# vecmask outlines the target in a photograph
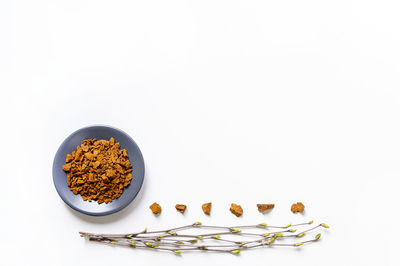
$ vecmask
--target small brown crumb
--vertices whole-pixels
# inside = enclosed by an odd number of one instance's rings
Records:
[[[161,213],[162,210],[160,205],[158,203],[154,202],[149,208],[150,208],[153,213],[153,214],[157,215]]]
[[[185,211],[187,207],[186,205],[180,204],[176,204],[175,208],[176,208],[177,211],[183,214]]]
[[[72,161],[73,159],[73,157],[69,154],[67,154],[66,157],[66,163],[68,163]]]
[[[69,172],[72,166],[72,164],[70,163],[68,163],[64,165],[63,164],[62,169],[67,172],[68,170]]]
[[[206,215],[210,215],[212,203],[210,201],[209,203],[205,203],[202,205],[202,209],[203,211]]]
[[[274,208],[274,204],[257,204],[258,210],[259,212],[263,213],[270,210]]]
[[[232,203],[230,209],[231,212],[238,217],[242,216],[243,212],[243,210],[241,206],[236,204]]]
[[[304,203],[299,202],[292,204],[291,209],[291,211],[294,213],[298,212],[303,213],[305,208],[306,207],[302,204]]]

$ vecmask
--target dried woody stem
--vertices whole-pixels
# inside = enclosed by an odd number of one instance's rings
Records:
[[[125,234],[96,234],[80,232],[81,237],[87,238],[88,240],[102,243],[135,248],[140,248],[170,251],[180,255],[182,251],[199,250],[221,252],[226,252],[234,254],[239,254],[242,250],[266,246],[287,246],[298,247],[306,243],[318,241],[322,235],[319,233],[313,238],[302,242],[284,243],[276,243],[277,240],[288,238],[298,238],[302,237],[307,233],[320,227],[329,228],[329,226],[323,223],[296,233],[298,227],[310,225],[314,222],[310,222],[283,226],[271,226],[264,223],[253,225],[247,225],[230,227],[202,225],[201,221],[193,224],[165,230],[153,231],[144,230],[140,232]],[[199,229],[218,230],[213,233],[191,234],[182,234],[177,232],[196,228]],[[243,232],[244,229],[261,229],[267,231],[262,233]],[[227,236],[236,236],[239,240],[234,240],[223,238]],[[245,240],[244,237],[251,237],[256,238],[251,240]],[[282,229],[280,230],[268,231],[271,229]]]

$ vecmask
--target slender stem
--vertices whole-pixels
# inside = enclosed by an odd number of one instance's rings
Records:
[[[287,228],[287,226],[269,226],[271,225],[264,226],[260,224],[254,225],[249,225],[229,226],[231,227],[225,226],[218,226],[202,225],[190,224],[192,225],[188,225],[174,228],[166,230],[150,231],[144,230],[140,232],[125,234],[91,234],[89,235],[95,235],[101,237],[108,237],[112,238],[116,237],[120,237],[131,238],[128,236],[137,236],[139,235],[165,233],[178,231],[191,228],[205,228],[224,229],[229,230],[243,228],[257,228],[261,229],[276,228]],[[310,224],[308,223],[298,223],[300,224],[294,224],[290,226],[292,227],[306,225]],[[85,234],[89,234],[84,232],[79,232],[83,238]]]
[[[252,225],[244,225],[232,227],[201,225],[199,222],[194,224],[177,227],[167,230],[149,231],[145,230],[137,233],[129,234],[95,234],[80,232],[81,237],[84,237],[91,241],[112,245],[170,251],[177,253],[182,251],[197,250],[220,252],[229,252],[237,254],[242,250],[266,246],[289,246],[296,247],[308,243],[317,241],[320,237],[318,234],[314,239],[307,240],[297,243],[275,243],[281,239],[286,238],[303,236],[307,232],[312,231],[320,227],[328,227],[323,224],[320,224],[302,231],[296,234],[290,228],[306,225],[310,225],[312,223],[302,223],[285,226],[269,226],[264,224]],[[177,233],[177,231],[189,230],[192,229],[215,229],[220,231],[212,233],[191,234],[183,233]],[[262,229],[279,228],[284,230],[266,233],[259,233],[243,232],[242,229],[255,229],[253,228]],[[240,239],[236,241],[224,238],[226,236],[235,236]],[[258,239],[250,240],[244,240],[243,237],[255,237]],[[216,241],[214,244],[210,241]],[[229,244],[220,243],[225,242]]]

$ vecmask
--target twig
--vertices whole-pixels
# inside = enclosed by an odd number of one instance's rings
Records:
[[[314,242],[320,239],[321,233],[317,234],[314,238],[300,242],[286,243],[276,243],[277,240],[302,237],[307,233],[320,227],[329,228],[326,224],[320,224],[302,231],[296,234],[296,227],[313,224],[312,222],[281,226],[270,226],[264,223],[253,225],[246,225],[230,227],[224,226],[219,226],[203,225],[199,222],[189,225],[177,227],[171,229],[154,231],[149,231],[146,229],[140,232],[127,234],[96,234],[80,232],[81,237],[84,237],[91,241],[107,244],[137,248],[141,248],[170,251],[180,255],[182,251],[199,250],[219,252],[228,252],[234,254],[239,254],[242,250],[256,248],[265,246],[298,247],[306,243]],[[177,231],[191,230],[192,229],[198,229],[202,230],[207,229],[221,230],[213,233],[189,234],[177,233]],[[260,229],[268,231],[271,228],[286,229],[278,231],[263,233],[258,233],[244,232],[243,229]],[[236,241],[224,238],[226,236],[234,236],[240,239]],[[258,239],[252,240],[245,240],[244,237],[255,237]],[[230,243],[228,244],[222,244],[221,242]]]

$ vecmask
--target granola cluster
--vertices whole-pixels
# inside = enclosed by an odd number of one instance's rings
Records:
[[[132,179],[132,167],[128,158],[128,152],[124,149],[120,149],[120,143],[116,142],[113,137],[108,140],[85,139],[83,144],[77,147],[76,151],[66,155],[66,164],[61,167],[67,174],[67,183],[71,191],[75,194],[80,194],[83,200],[88,201],[96,200],[99,203],[108,203],[122,195],[123,189],[129,185]]]

